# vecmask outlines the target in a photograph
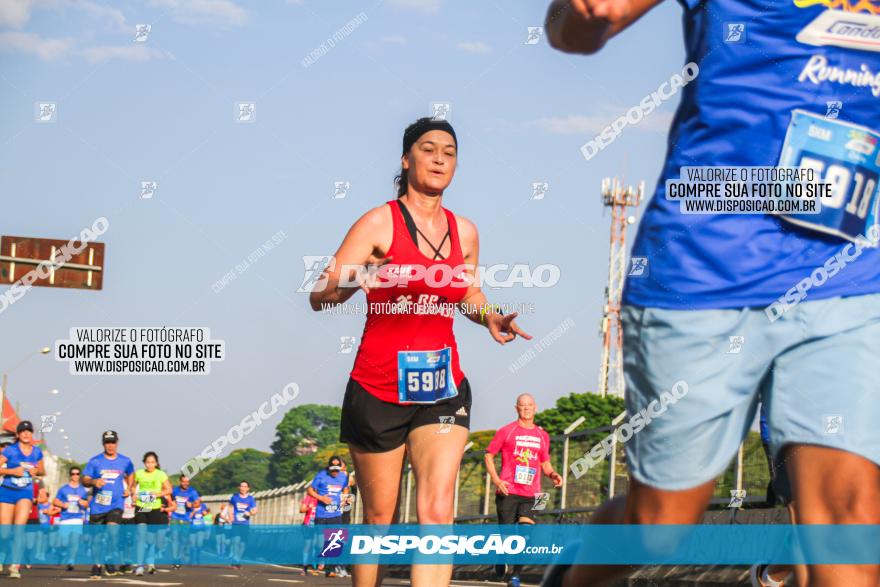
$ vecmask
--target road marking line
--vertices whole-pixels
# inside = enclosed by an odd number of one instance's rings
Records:
[[[124,585],[150,585],[160,587],[169,587],[181,585],[183,583],[171,582],[156,582],[125,578],[113,577],[102,577],[101,582],[111,582]],[[81,582],[92,582],[93,580],[86,578],[62,578],[66,581]]]
[[[268,581],[276,582],[295,583],[303,583],[303,581],[301,580],[285,579],[269,578]]]

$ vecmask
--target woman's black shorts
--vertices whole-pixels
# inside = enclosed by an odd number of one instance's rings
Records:
[[[387,452],[404,444],[410,431],[418,427],[431,424],[441,424],[461,426],[469,430],[471,403],[471,390],[466,377],[458,387],[459,395],[432,405],[400,405],[383,401],[372,395],[353,379],[349,380],[343,402],[340,431],[340,441],[350,443],[367,452]]]
[[[134,521],[135,524],[163,525],[167,525],[168,521],[168,514],[160,509],[155,509],[153,510],[137,510],[135,514]]]

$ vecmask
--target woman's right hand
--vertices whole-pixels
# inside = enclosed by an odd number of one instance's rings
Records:
[[[6,474],[11,476],[20,477],[24,476],[25,470],[23,466],[18,466],[20,467],[6,469]]]

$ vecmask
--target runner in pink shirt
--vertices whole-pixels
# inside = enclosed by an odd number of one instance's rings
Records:
[[[314,525],[313,522],[315,515],[317,504],[317,499],[307,494],[303,498],[300,508],[300,512],[304,514],[303,525],[310,526]]]
[[[553,468],[549,456],[550,439],[546,431],[534,423],[536,407],[533,397],[527,393],[517,397],[516,408],[518,419],[498,430],[486,450],[485,461],[488,472],[496,488],[496,507],[499,524],[536,524],[535,505],[546,503],[547,496],[541,490],[541,474],[551,478],[555,487],[561,487],[562,478]],[[520,565],[514,565],[508,587],[520,587],[519,577]],[[502,461],[501,474],[497,473],[493,457],[500,452]],[[502,578],[506,572],[506,565],[496,565],[496,573]]]
[[[301,501],[300,512],[304,514],[303,526],[314,526],[314,520],[318,502],[316,498],[310,495],[306,494]],[[318,544],[314,544],[314,539],[306,538],[305,557],[303,568],[300,574],[318,575],[323,574],[310,563]]]

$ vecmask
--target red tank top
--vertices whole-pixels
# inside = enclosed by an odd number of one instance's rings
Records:
[[[386,255],[394,258],[379,275],[413,275],[412,265],[418,265],[425,268],[425,276],[417,279],[398,280],[393,286],[373,288],[367,296],[367,319],[351,377],[370,393],[383,401],[398,404],[398,351],[434,351],[449,347],[451,351],[450,369],[455,385],[459,386],[464,377],[459,365],[458,349],[453,332],[454,306],[463,299],[467,290],[463,255],[454,214],[443,207],[449,226],[451,249],[447,259],[433,260],[421,252],[408,231],[398,201],[388,201],[394,225],[392,243]],[[386,279],[379,278],[386,283],[395,281],[393,277]],[[397,307],[396,312],[389,311],[393,305]]]

